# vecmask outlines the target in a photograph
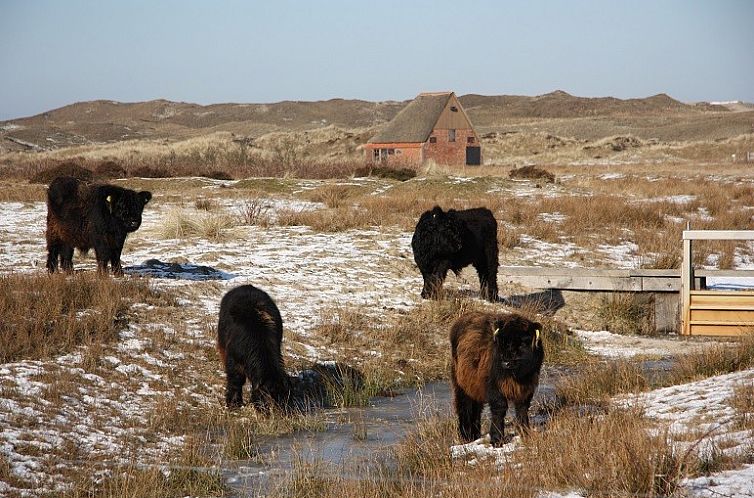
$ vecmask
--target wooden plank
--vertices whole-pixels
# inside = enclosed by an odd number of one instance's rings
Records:
[[[690,312],[690,323],[708,322],[721,323],[737,324],[741,325],[746,324],[754,324],[754,308],[746,310],[738,309],[694,309],[693,306]]]
[[[513,276],[499,275],[499,279],[509,283],[517,283],[532,288],[546,289],[550,288],[554,289],[575,290],[606,291],[635,292],[642,291],[642,279],[637,277],[616,277],[594,276],[568,276],[564,275],[526,276]]]
[[[706,308],[727,307],[725,308],[736,307],[744,308],[754,307],[754,294],[742,291],[740,295],[733,293],[721,291],[717,292],[713,291],[702,291],[705,293],[698,293],[699,291],[691,292],[688,308]]]
[[[684,241],[689,240],[754,240],[754,230],[684,230],[682,237]]]
[[[740,336],[749,332],[753,328],[733,325],[724,326],[720,325],[696,325],[690,324],[689,329],[689,334],[692,335],[721,336]]]
[[[700,277],[721,277],[730,278],[735,277],[746,278],[750,278],[754,277],[754,270],[708,270],[698,269],[694,271],[695,276]]]
[[[678,292],[681,288],[681,279],[677,277],[672,278],[670,277],[641,277],[641,287],[643,292]]]

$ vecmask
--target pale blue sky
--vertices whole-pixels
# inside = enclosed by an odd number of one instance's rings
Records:
[[[227,102],[276,102],[282,100],[320,100],[338,97],[371,100],[404,100],[424,90],[453,90],[459,93],[538,95],[559,89],[581,96],[643,97],[663,92],[683,101],[712,100],[754,100],[754,0],[646,0],[623,2],[603,0],[543,1],[401,1],[321,0],[214,1],[0,0],[0,120],[26,116],[78,101],[104,99],[130,102],[161,98],[205,104]]]

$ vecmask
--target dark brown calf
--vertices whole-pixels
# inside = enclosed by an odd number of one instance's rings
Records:
[[[515,404],[517,423],[524,431],[529,425],[528,410],[537,387],[544,354],[541,337],[541,325],[516,314],[498,314],[478,312],[472,312],[460,317],[452,326],[450,335],[452,356],[451,371],[455,407],[458,418],[460,437],[466,441],[473,441],[481,436],[481,413],[485,403],[489,403],[491,414],[490,438],[493,445],[498,446],[505,442],[504,421],[509,402]]]
[[[227,379],[226,392],[226,405],[230,408],[240,407],[243,403],[242,389],[247,379],[251,385],[251,403],[258,408],[269,409],[271,404],[286,410],[290,407],[291,383],[285,370],[281,354],[281,346],[283,330],[281,315],[275,303],[267,293],[251,285],[244,285],[228,291],[221,300],[218,327],[218,350],[225,369]]]
[[[99,271],[107,271],[108,262],[114,274],[123,274],[120,258],[125,240],[128,234],[138,229],[141,225],[143,209],[152,196],[148,191],[137,192],[112,185],[91,185],[72,177],[58,177],[51,182],[47,194],[47,222],[46,237],[48,254],[46,266],[51,273],[58,269],[58,259],[63,270],[72,272],[73,266],[72,260],[75,247],[84,252],[94,247]]]

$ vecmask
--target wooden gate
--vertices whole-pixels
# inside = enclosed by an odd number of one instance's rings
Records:
[[[716,230],[684,230],[683,235],[683,264],[681,273],[682,311],[682,335],[740,336],[754,329],[754,290],[717,291],[713,290],[695,289],[695,283],[692,253],[692,241],[697,240],[754,240],[754,231]],[[731,276],[736,276],[734,272],[725,272]]]

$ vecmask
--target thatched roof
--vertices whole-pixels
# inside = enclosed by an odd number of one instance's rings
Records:
[[[368,143],[421,143],[427,140],[452,94],[450,91],[441,93],[434,93],[420,94],[397,114],[394,119],[389,122],[382,131],[370,139]]]

